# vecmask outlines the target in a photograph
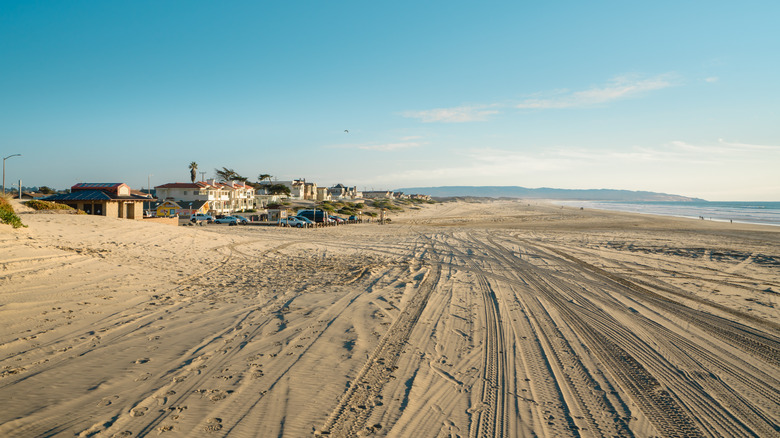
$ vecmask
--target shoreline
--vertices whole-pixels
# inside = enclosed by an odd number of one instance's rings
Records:
[[[731,215],[737,218],[728,218],[697,215],[654,211],[639,211],[643,207],[651,210],[659,206],[668,207],[684,207],[693,208],[685,203],[674,204],[660,203],[627,202],[615,201],[572,201],[548,200],[548,202],[558,205],[574,208],[580,207],[608,211],[641,214],[646,214],[660,216],[712,221],[716,222],[731,223],[737,223],[757,225],[780,226],[780,212],[776,221],[771,221],[767,219],[763,221],[759,220],[739,219],[739,214]],[[724,216],[728,216],[727,213],[719,212],[718,215]],[[614,204],[615,208],[608,208]],[[700,207],[698,204],[693,207]],[[633,211],[630,207],[634,207]]]

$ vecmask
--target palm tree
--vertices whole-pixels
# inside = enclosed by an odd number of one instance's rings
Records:
[[[191,179],[191,182],[194,183],[196,179],[197,170],[198,168],[198,164],[194,161],[190,163],[189,167]]]

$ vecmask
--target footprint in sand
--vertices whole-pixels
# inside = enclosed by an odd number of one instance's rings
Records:
[[[145,415],[145,412],[149,409],[145,407],[138,407],[131,410],[131,415],[134,417],[139,417]]]
[[[223,419],[219,418],[210,418],[206,420],[207,425],[204,427],[205,431],[210,432],[215,432],[221,430],[223,426],[221,424]]]
[[[118,396],[111,396],[109,397],[105,397],[96,405],[99,407],[103,407],[111,405],[113,401],[119,398]]]

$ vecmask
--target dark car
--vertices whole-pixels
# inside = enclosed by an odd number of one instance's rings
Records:
[[[313,222],[320,223],[328,223],[328,215],[325,211],[321,210],[301,210],[297,212],[297,216],[306,218]]]

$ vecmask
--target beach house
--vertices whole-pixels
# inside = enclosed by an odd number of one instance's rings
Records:
[[[122,183],[80,183],[71,187],[70,193],[52,195],[40,199],[67,205],[75,209],[83,211],[88,214],[139,220],[143,218],[143,203],[154,199],[151,195],[133,190],[126,184]]]
[[[391,191],[364,191],[362,195],[364,198],[369,199],[375,199],[388,198],[390,199],[394,197],[394,193]]]
[[[207,202],[206,209],[210,214],[230,214],[235,212],[251,210],[255,209],[255,189],[245,183],[233,181],[223,183],[212,179],[205,181],[200,181],[193,183],[169,183],[154,187],[157,197],[162,201],[168,200],[174,201],[183,209],[188,209],[190,202],[197,210],[203,210],[203,204],[195,204],[200,201]]]
[[[334,199],[340,200],[345,199],[358,199],[363,197],[362,192],[358,191],[357,186],[348,187],[340,183],[327,189],[333,200]]]

